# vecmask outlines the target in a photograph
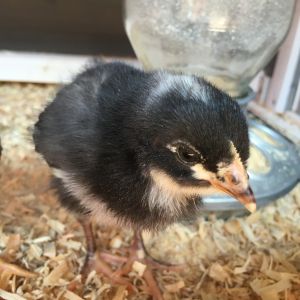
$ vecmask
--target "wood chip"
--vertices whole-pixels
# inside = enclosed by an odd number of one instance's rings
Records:
[[[60,245],[69,249],[75,250],[77,251],[81,249],[82,248],[82,244],[81,242],[70,239],[64,236],[62,238],[58,240],[59,245]]]
[[[230,276],[223,266],[216,262],[217,263],[213,263],[210,268],[209,271],[208,275],[212,278],[218,281],[223,282],[227,281],[230,277]]]
[[[241,274],[247,272],[248,266],[250,263],[252,259],[253,258],[249,255],[246,261],[242,267],[237,267],[233,270],[234,274]]]
[[[60,285],[64,282],[62,279],[62,277],[66,274],[69,269],[66,261],[62,261],[57,267],[52,270],[48,276],[44,278],[43,285],[46,286],[51,286]]]
[[[52,220],[48,220],[48,224],[53,230],[59,234],[62,234],[63,233],[65,229],[65,225],[60,222],[56,220],[50,219]]]
[[[240,233],[242,229],[241,228],[240,223],[239,221],[235,219],[236,220],[231,220],[225,223],[224,228],[227,229],[225,230],[231,234],[236,234]],[[253,215],[252,213],[251,215]]]
[[[251,228],[244,220],[240,220],[240,224],[245,235],[251,242],[258,246],[259,246],[259,245],[256,240],[255,236]]]
[[[172,293],[176,293],[180,291],[184,286],[185,288],[185,284],[183,280],[181,280],[177,282],[172,284],[165,285],[165,289],[169,292]]]
[[[14,253],[18,252],[19,248],[21,244],[21,238],[20,234],[11,234],[13,235],[9,235],[6,244],[6,248],[4,252],[3,251],[2,256],[11,255],[9,256],[16,254]]]
[[[120,248],[122,245],[122,240],[120,236],[117,236],[113,238],[110,242],[110,247],[116,249]]]
[[[6,300],[26,300],[26,298],[24,298],[16,294],[12,293],[10,293],[1,289],[0,290],[0,298]]]
[[[126,286],[119,286],[117,289],[117,290],[113,298],[111,299],[114,300],[124,300],[126,297],[128,293],[126,289]]]
[[[37,274],[33,272],[28,271],[18,266],[13,264],[7,263],[1,259],[0,260],[0,275],[2,271],[3,272],[7,272],[13,275],[15,275],[27,278],[33,278],[37,276]]]
[[[31,241],[33,243],[38,244],[47,242],[51,241],[51,237],[49,236],[43,236],[38,238],[37,238]]]
[[[45,243],[43,246],[43,256],[51,258],[54,258],[56,255],[56,246],[54,242],[49,242],[51,243]]]
[[[39,260],[40,259],[42,254],[43,254],[43,252],[42,248],[35,244],[31,244],[27,253],[28,256],[31,261],[34,258]]]
[[[134,261],[133,266],[132,264],[132,269],[136,272],[137,272],[139,276],[143,276],[144,273],[147,267],[147,266],[143,264],[138,261]]]
[[[270,300],[279,299],[278,295],[279,293],[289,289],[291,285],[290,281],[286,279],[281,280],[276,283],[265,286],[262,286],[264,281],[259,281],[261,280],[257,279],[250,283],[250,285],[254,291],[255,292],[262,297],[263,300]]]
[[[74,293],[70,291],[67,291],[63,294],[64,298],[65,298],[69,300],[85,300]]]

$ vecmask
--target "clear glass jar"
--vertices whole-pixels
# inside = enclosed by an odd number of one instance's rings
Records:
[[[283,40],[288,30],[294,9],[294,0],[155,0],[126,0],[124,6],[126,31],[137,56],[147,70],[161,68],[202,76],[209,80],[235,97],[242,97],[247,93],[249,84],[253,77],[268,63]]]

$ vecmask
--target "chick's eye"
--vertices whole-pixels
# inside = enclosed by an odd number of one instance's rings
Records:
[[[188,147],[182,146],[181,145],[177,147],[177,156],[179,160],[183,163],[188,164],[193,164],[198,162],[199,158],[199,157],[198,153],[197,153],[191,149],[187,148]]]

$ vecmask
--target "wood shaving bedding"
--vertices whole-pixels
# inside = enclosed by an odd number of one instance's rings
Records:
[[[51,86],[24,84],[0,84],[0,133],[4,150],[1,162],[0,183],[0,299],[16,300],[23,299],[67,299],[71,300],[88,299],[149,299],[144,281],[140,276],[143,271],[143,266],[135,264],[135,269],[128,276],[139,292],[129,296],[124,286],[112,285],[107,279],[92,272],[89,276],[85,285],[81,285],[79,272],[85,258],[85,241],[81,227],[74,218],[58,205],[55,194],[49,187],[49,175],[47,166],[34,151],[30,138],[30,129],[35,121],[39,112],[53,95],[57,87]],[[155,236],[144,235],[146,247],[152,256],[165,262],[187,264],[183,273],[156,271],[156,277],[164,294],[164,299],[236,300],[240,299],[287,300],[300,300],[300,188],[299,184],[294,190],[271,205],[245,217],[225,220],[216,218],[213,214],[207,219],[201,217],[192,225],[176,224]],[[105,249],[113,253],[120,253],[121,248],[130,244],[132,232],[110,228],[97,228],[97,242],[99,250]]]

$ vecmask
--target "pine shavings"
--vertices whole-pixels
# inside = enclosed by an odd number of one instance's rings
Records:
[[[134,261],[133,266],[132,264],[132,268],[140,277],[143,276],[144,273],[147,267],[147,266],[143,264],[138,261]]]
[[[70,291],[66,291],[63,295],[65,299],[72,300],[85,300],[74,293]]]
[[[185,288],[185,284],[183,280],[181,280],[175,283],[165,285],[165,289],[169,292],[172,293],[176,293],[180,291],[184,286]]]
[[[24,298],[16,294],[10,293],[5,291],[1,289],[0,290],[0,295],[1,299],[8,300],[26,300],[26,298]]]
[[[66,281],[61,278],[67,273],[69,269],[67,263],[64,261],[62,261],[59,265],[52,270],[47,277],[44,278],[43,285],[46,286],[64,285]]]
[[[113,238],[112,239],[110,242],[110,247],[116,249],[120,248],[122,245],[122,240],[120,236],[117,236]]]
[[[56,246],[54,242],[48,242],[50,243],[45,243],[43,246],[43,256],[50,258],[54,258],[56,255]]]
[[[42,248],[35,244],[31,244],[29,247],[27,254],[29,260],[36,259],[38,260],[41,259],[41,254],[42,256],[43,252]]]
[[[234,268],[233,272],[237,275],[237,274],[241,274],[247,272],[248,266],[250,263],[252,259],[251,255],[249,255],[246,261],[242,267],[238,267]]]
[[[1,255],[1,257],[10,257],[15,256],[15,255],[18,251],[20,247],[21,243],[21,238],[20,234],[12,234],[7,237],[6,244],[6,248]]]
[[[215,262],[210,267],[208,275],[212,278],[216,280],[216,281],[225,282],[229,280],[230,279],[230,275],[224,266],[221,266],[219,263]]]
[[[33,278],[37,276],[37,274],[33,272],[28,271],[16,265],[9,263],[7,263],[0,258],[0,274],[5,272],[11,275],[15,275],[27,278]]]
[[[254,244],[258,246],[260,245],[258,244],[255,236],[251,228],[244,220],[240,220],[240,224],[243,231],[248,240],[252,242]]]
[[[51,229],[52,228],[56,233],[61,234],[63,233],[65,229],[65,225],[64,225],[60,222],[57,220],[49,219],[48,222],[47,222]]]
[[[51,237],[49,236],[41,236],[43,237],[39,237],[31,241],[31,242],[36,244],[40,244],[51,241]]]
[[[279,295],[279,293],[289,289],[291,285],[290,281],[286,279],[283,279],[273,284],[271,284],[264,286],[264,281],[261,281],[257,279],[250,283],[251,288],[259,295],[261,296],[263,300],[270,300],[279,299],[278,293]]]
[[[126,296],[128,293],[125,286],[119,286],[117,289],[117,290],[113,298],[111,299],[114,300],[124,300]]]

